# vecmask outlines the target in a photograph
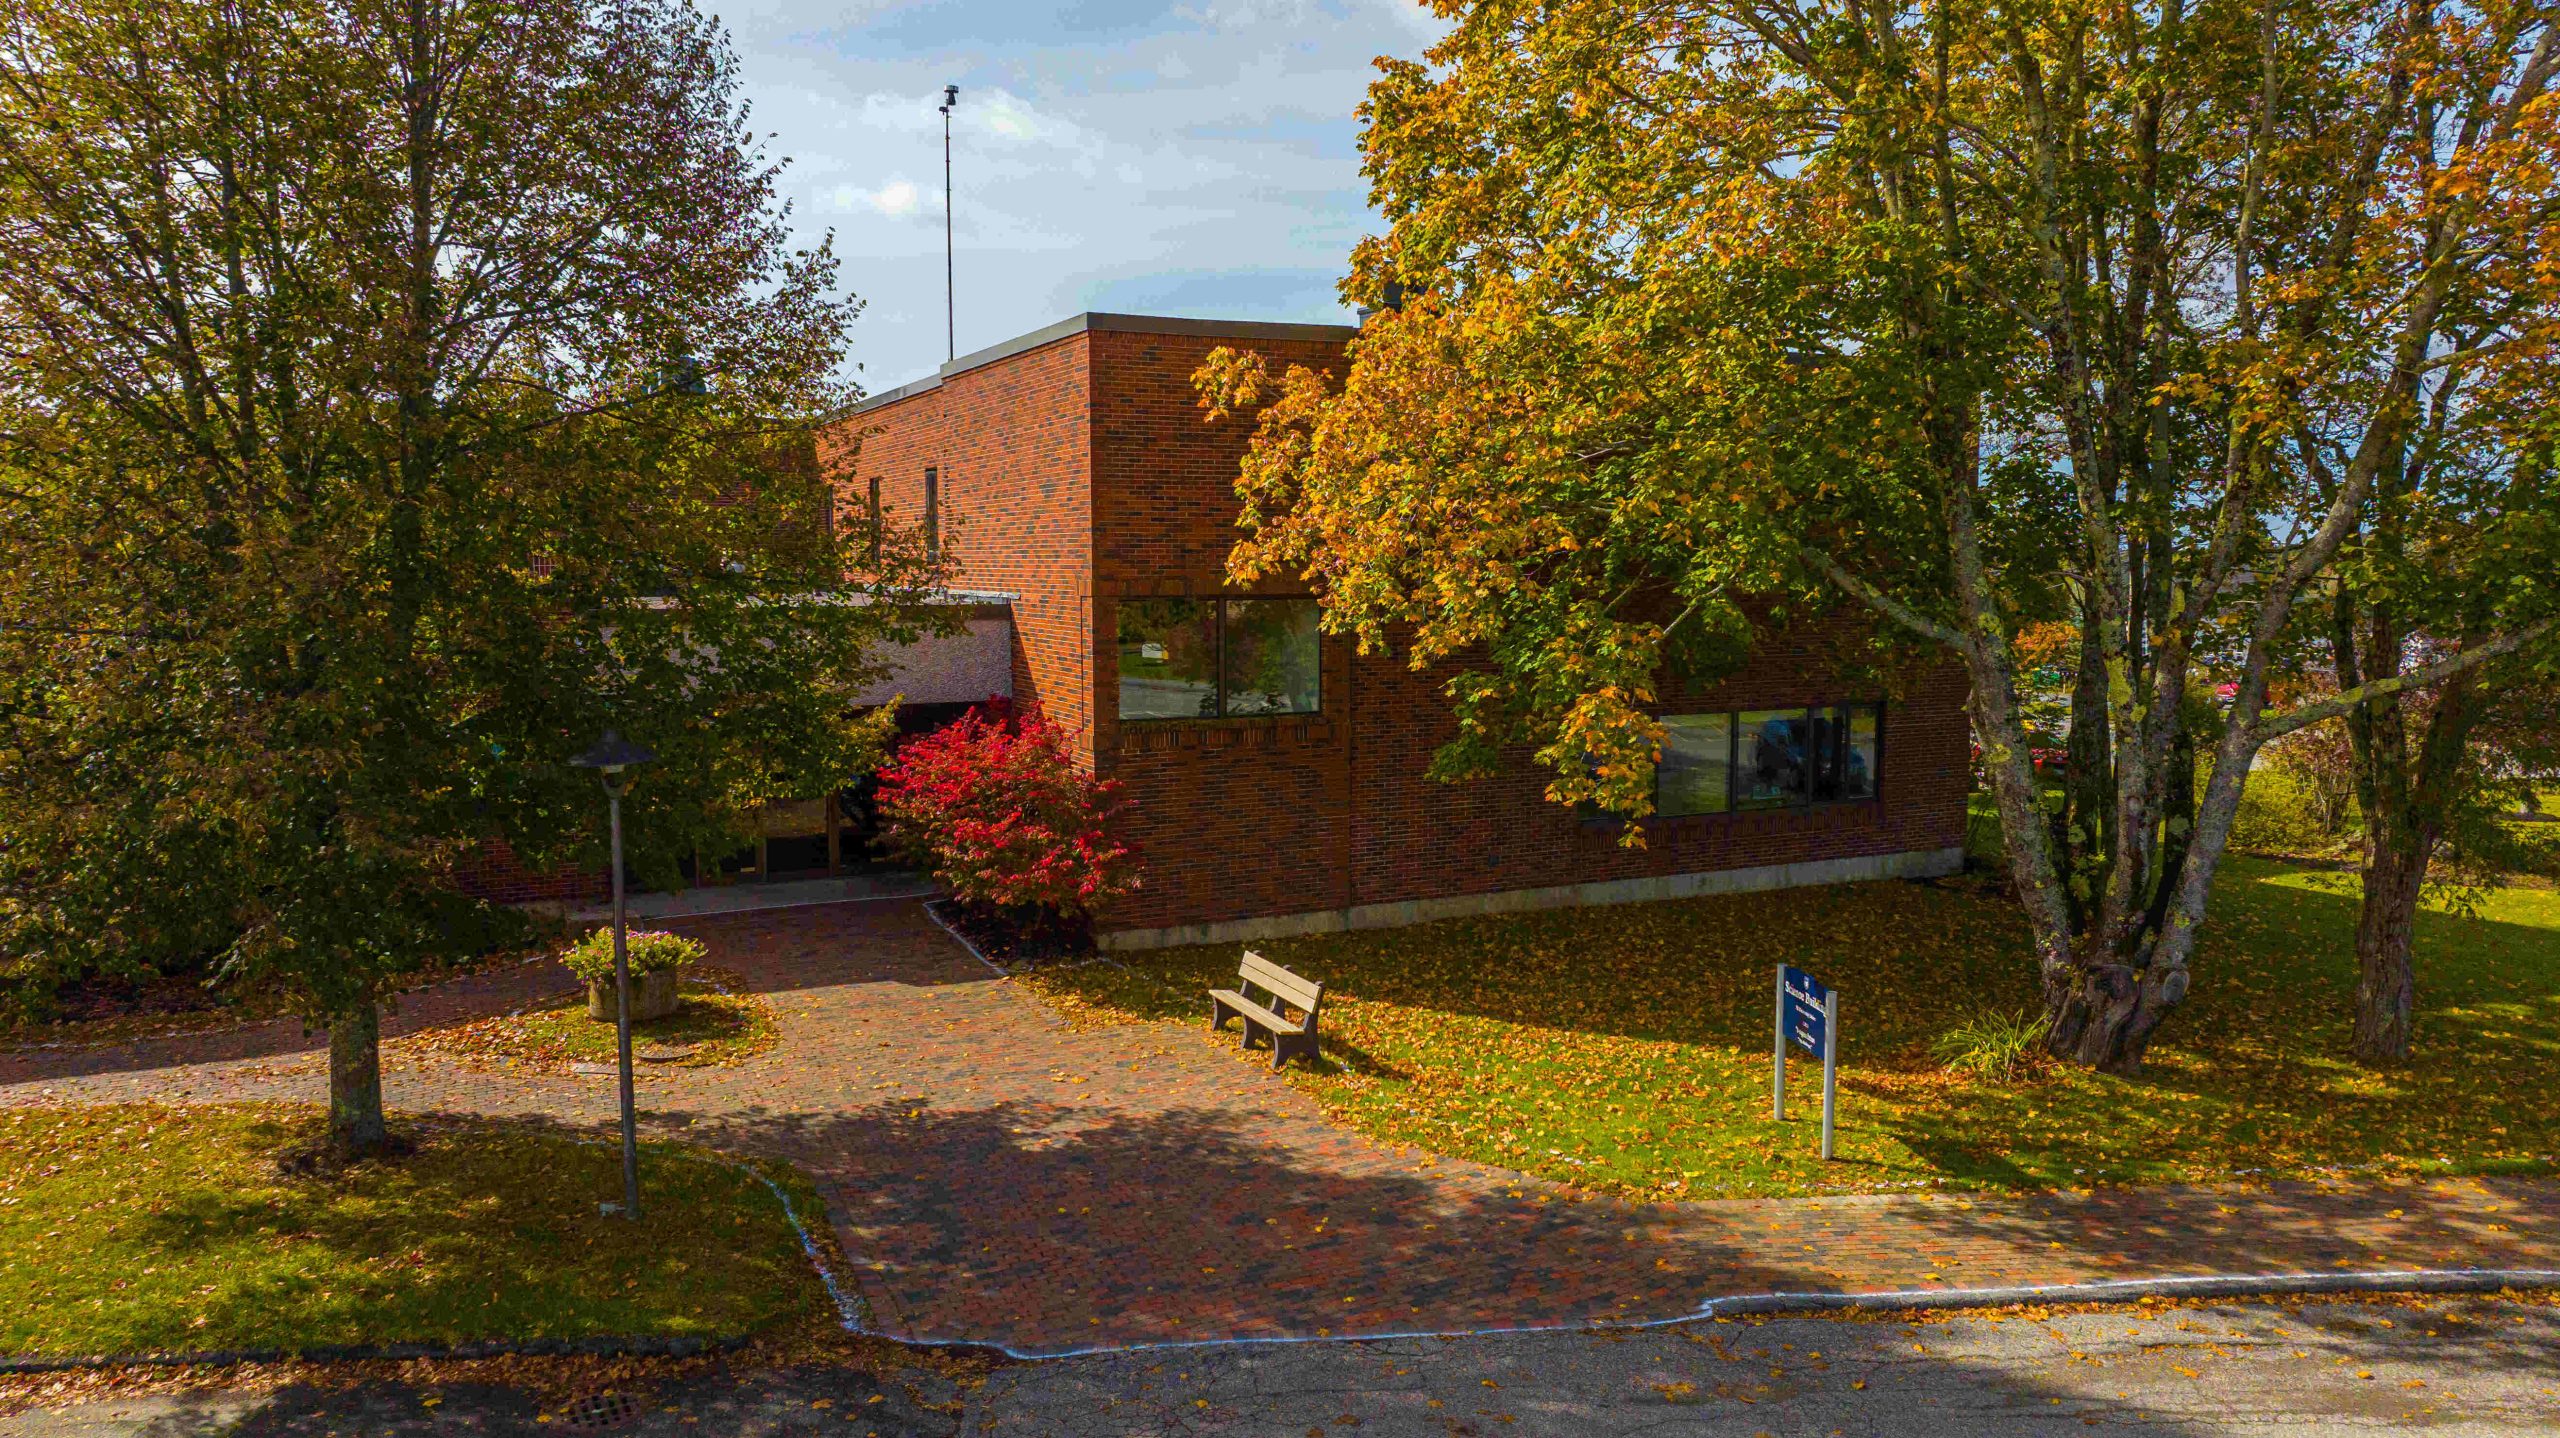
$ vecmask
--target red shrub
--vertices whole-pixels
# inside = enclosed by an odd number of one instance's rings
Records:
[[[1089,919],[1100,903],[1137,886],[1138,853],[1110,835],[1111,822],[1127,807],[1116,782],[1100,780],[1074,766],[1062,735],[1034,712],[1009,720],[1001,706],[989,705],[905,744],[880,774],[879,808],[885,841],[905,858],[928,867],[960,903],[1007,910],[1039,909],[1069,920]]]

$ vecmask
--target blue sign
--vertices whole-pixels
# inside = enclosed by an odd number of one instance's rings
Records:
[[[1829,988],[1809,974],[1788,965],[1783,971],[1784,1018],[1782,1029],[1797,1046],[1816,1059],[1825,1057],[1828,1032],[1825,1010],[1830,994]]]

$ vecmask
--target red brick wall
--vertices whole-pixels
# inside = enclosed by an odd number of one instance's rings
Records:
[[[1146,855],[1145,886],[1110,915],[1110,927],[1142,927],[1342,906],[1350,901],[1351,802],[1347,713],[1336,702],[1349,676],[1349,646],[1327,639],[1322,679],[1324,714],[1301,720],[1178,721],[1121,727],[1116,721],[1117,602],[1127,597],[1306,592],[1306,584],[1285,576],[1242,590],[1224,584],[1226,555],[1237,537],[1234,485],[1252,426],[1238,418],[1210,424],[1198,403],[1191,376],[1221,340],[1202,336],[1106,332],[1094,334],[1095,589],[1099,599],[1096,677],[1100,770],[1125,784],[1134,803],[1130,834]],[[1341,345],[1323,340],[1226,341],[1257,350],[1272,364],[1340,365]]]
[[[1370,903],[1946,848],[1963,843],[1969,733],[1962,706],[1967,691],[1961,668],[1949,661],[1901,678],[1899,692],[1834,678],[1835,665],[1803,635],[1779,632],[1724,682],[1667,701],[1662,712],[1714,712],[1885,697],[1879,800],[1875,802],[1646,821],[1644,849],[1627,849],[1615,822],[1594,822],[1543,796],[1550,773],[1521,751],[1509,755],[1501,775],[1448,785],[1423,776],[1430,756],[1456,732],[1441,686],[1449,671],[1420,674],[1382,657],[1360,661],[1354,705],[1355,771],[1363,801],[1355,819],[1355,903]],[[1847,620],[1824,626],[1832,636],[1853,632]]]
[[[1199,404],[1191,377],[1213,349],[1221,345],[1258,352],[1275,371],[1293,363],[1338,370],[1344,358],[1341,344],[1314,340],[1230,340],[1188,335],[1103,332],[1092,335],[1094,376],[1095,588],[1103,596],[1221,592],[1228,551],[1238,537],[1235,485],[1252,426],[1244,417],[1210,423]],[[1244,592],[1305,593],[1307,586],[1286,576]]]
[[[534,870],[526,867],[505,842],[492,840],[474,849],[452,872],[454,887],[473,897],[498,903],[552,902],[582,905],[606,902],[611,898],[610,868]]]
[[[1107,915],[1104,928],[1142,928],[1572,883],[1952,847],[1962,843],[1967,749],[1963,675],[1952,663],[1924,667],[1901,680],[1886,712],[1881,800],[1871,804],[1654,822],[1640,851],[1542,796],[1547,773],[1516,753],[1498,777],[1450,786],[1423,777],[1432,752],[1454,732],[1440,674],[1413,674],[1398,657],[1353,658],[1346,640],[1325,640],[1324,714],[1296,719],[1117,724],[1113,637],[1122,598],[1220,593],[1236,508],[1233,486],[1250,425],[1205,422],[1189,380],[1216,338],[1097,329],[948,377],[940,388],[848,420],[874,430],[848,465],[840,432],[823,445],[855,515],[873,473],[901,514],[915,513],[925,463],[941,463],[963,586],[1017,592],[1017,688],[1078,732],[1097,771],[1124,782],[1135,805],[1129,833],[1146,853],[1146,886]],[[1847,617],[1771,638],[1735,676],[1664,707],[1708,711],[1875,697],[1878,684],[1842,681],[1828,646],[1852,629]],[[1340,348],[1329,341],[1240,339],[1275,363],[1339,364]],[[1305,592],[1283,579],[1255,586],[1262,593]]]
[[[1014,593],[1015,699],[1036,704],[1075,738],[1082,761],[1091,763],[1094,615],[1091,580],[1092,507],[1087,336],[1081,334],[951,376],[938,388],[847,417],[827,427],[820,437],[820,457],[837,481],[839,525],[864,523],[870,478],[881,478],[884,507],[897,524],[915,523],[924,511],[924,469],[938,468],[943,544],[957,566],[954,587]]]

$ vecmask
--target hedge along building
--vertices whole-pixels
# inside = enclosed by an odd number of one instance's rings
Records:
[[[1498,776],[1451,784],[1425,777],[1431,754],[1456,733],[1441,671],[1414,672],[1400,656],[1357,656],[1349,640],[1319,633],[1317,604],[1300,584],[1227,585],[1223,562],[1237,535],[1235,484],[1250,425],[1205,422],[1190,377],[1215,346],[1251,347],[1275,363],[1340,367],[1350,328],[1085,314],[949,362],[933,377],[866,399],[821,431],[818,452],[837,484],[839,525],[921,521],[947,550],[960,586],[1010,597],[1013,693],[1072,735],[1075,762],[1127,786],[1145,881],[1097,924],[1104,947],[1131,948],[1398,924],[1451,915],[1949,872],[1961,866],[1968,759],[1964,680],[1953,664],[1924,666],[1890,696],[1851,662],[1857,635],[1838,623],[1768,633],[1739,668],[1711,684],[1668,691],[1657,816],[1641,849],[1622,845],[1620,825],[1552,803],[1526,751],[1508,755]]]

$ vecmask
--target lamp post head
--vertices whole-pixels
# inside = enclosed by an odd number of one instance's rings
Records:
[[[938,108],[940,112],[948,116],[956,107],[958,89],[956,85],[946,84],[943,102]]]
[[[596,745],[570,761],[571,766],[598,770],[609,779],[620,775],[624,770],[654,761],[657,757],[653,751],[625,739],[616,730],[608,729]]]

